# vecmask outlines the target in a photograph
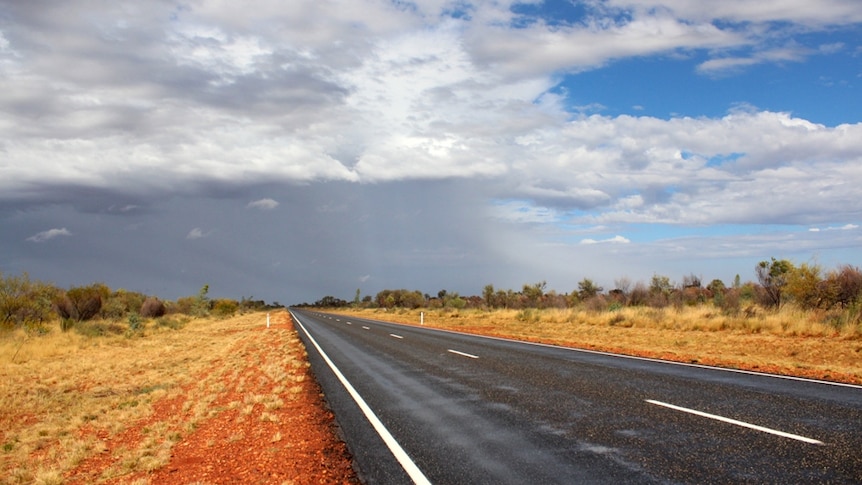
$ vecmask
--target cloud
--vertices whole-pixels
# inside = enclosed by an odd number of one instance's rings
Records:
[[[858,229],[860,226],[856,224],[849,223],[842,226],[833,226],[822,228],[814,227],[809,229],[809,232],[834,231],[848,231]]]
[[[611,238],[602,240],[589,239],[589,238],[581,240],[580,244],[584,245],[603,244],[627,244],[631,242],[630,240],[620,235],[617,235]]]
[[[270,198],[266,198],[254,201],[247,204],[246,208],[252,208],[262,210],[270,210],[274,209],[279,206],[279,202],[276,201]]]
[[[729,73],[742,68],[764,63],[797,62],[802,62],[812,51],[808,49],[796,48],[782,48],[756,52],[747,57],[729,57],[712,59],[704,62],[697,66],[697,71],[703,74],[714,75],[720,75]]]
[[[73,234],[65,228],[55,228],[49,230],[38,233],[32,236],[27,238],[26,240],[31,242],[40,243],[62,236],[70,236]]]
[[[192,240],[197,239],[204,238],[210,235],[211,232],[203,232],[201,228],[195,227],[187,233],[186,239]]]

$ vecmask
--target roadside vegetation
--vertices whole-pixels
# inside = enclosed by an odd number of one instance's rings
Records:
[[[111,459],[105,470],[78,483],[89,483],[137,472],[151,472],[169,461],[172,447],[218,409],[209,406],[220,393],[226,376],[241,366],[250,349],[235,349],[235,333],[263,322],[260,311],[273,308],[260,301],[209,299],[206,285],[196,295],[171,301],[124,290],[112,290],[101,284],[63,289],[22,276],[0,276],[0,478],[0,483],[76,483],[69,472],[100,455]],[[167,399],[182,400],[182,412],[165,421],[150,423],[132,446],[113,451],[109,444],[134,423],[152,414],[155,402]],[[262,397],[264,404],[286,398],[282,393]],[[217,360],[225,365],[204,374],[204,370]],[[295,362],[281,363],[288,366],[302,364]],[[227,405],[246,406],[241,401]]]
[[[862,383],[862,270],[847,264],[827,271],[815,264],[795,264],[787,260],[773,258],[755,265],[755,280],[742,283],[739,275],[729,285],[716,278],[705,285],[700,276],[686,275],[676,284],[668,276],[654,275],[648,283],[619,279],[609,292],[585,277],[572,292],[562,293],[547,289],[545,282],[524,285],[520,290],[501,290],[487,284],[480,295],[464,296],[441,289],[435,296],[408,290],[383,290],[373,297],[356,295],[351,302],[328,296],[309,306],[392,321],[433,326],[506,337],[673,360],[849,382]]]

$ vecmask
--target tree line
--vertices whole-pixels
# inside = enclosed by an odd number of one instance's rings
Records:
[[[31,279],[27,273],[16,276],[5,276],[0,272],[0,329],[26,328],[32,330],[44,329],[47,324],[58,318],[63,331],[83,327],[84,322],[99,321],[104,325],[89,326],[85,328],[96,333],[118,332],[140,328],[142,319],[161,319],[160,324],[176,326],[178,320],[170,320],[171,316],[202,317],[209,316],[228,317],[240,312],[282,307],[276,302],[270,305],[261,300],[244,297],[240,300],[221,298],[216,300],[209,297],[209,285],[204,285],[196,295],[178,298],[174,301],[165,301],[154,296],[122,289],[113,290],[104,284],[100,283],[63,289],[52,284]],[[127,327],[116,323],[128,323]]]
[[[549,290],[545,281],[523,285],[521,289],[497,289],[491,284],[485,285],[480,295],[466,296],[442,290],[433,295],[416,290],[398,289],[385,289],[372,296],[360,297],[360,289],[350,301],[327,295],[314,303],[299,305],[319,307],[398,308],[474,308],[497,309],[552,308],[573,308],[581,306],[595,310],[611,310],[625,306],[639,306],[658,307],[694,305],[711,302],[728,313],[739,313],[746,304],[775,309],[787,303],[792,303],[804,309],[839,310],[853,310],[859,315],[862,296],[862,270],[847,263],[830,270],[824,270],[820,265],[809,263],[797,265],[786,259],[772,259],[759,262],[754,269],[756,280],[742,283],[738,274],[730,285],[717,278],[705,284],[702,278],[693,274],[684,276],[681,282],[675,283],[667,276],[654,274],[649,282],[632,282],[627,277],[614,280],[614,288],[607,291],[589,278],[582,279],[573,291],[566,293]]]

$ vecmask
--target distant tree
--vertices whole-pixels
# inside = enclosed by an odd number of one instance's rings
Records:
[[[827,283],[835,286],[838,290],[834,293],[836,303],[840,305],[844,309],[859,302],[862,297],[862,271],[857,267],[849,265],[843,265],[838,269],[830,273],[827,278]]]
[[[621,291],[623,295],[628,295],[631,289],[632,281],[627,277],[621,277],[621,278],[614,280],[615,289]]]
[[[701,288],[702,284],[702,277],[692,274],[683,277],[683,288]]]
[[[707,285],[707,289],[715,295],[719,293],[722,293],[727,289],[723,282],[719,279],[714,279]]]
[[[483,299],[485,304],[488,308],[492,308],[496,307],[495,300],[495,290],[493,284],[489,284],[484,286],[483,291]]]
[[[650,285],[649,289],[651,293],[668,295],[672,291],[673,287],[672,283],[670,281],[669,277],[661,275],[654,274],[651,279]]]
[[[56,297],[53,305],[55,310],[62,320],[61,328],[65,331],[71,328],[73,323],[89,320],[98,315],[102,305],[105,286],[100,284],[95,284],[87,287],[73,287]]]
[[[816,308],[822,306],[830,307],[828,293],[828,286],[822,284],[821,270],[820,265],[803,263],[800,266],[791,268],[786,274],[785,283],[785,294],[791,298],[798,305],[803,308],[808,309]]]
[[[595,284],[592,280],[588,278],[584,278],[581,282],[578,283],[578,297],[583,301],[587,300],[596,296],[603,291],[603,288]]]
[[[49,319],[52,311],[52,302],[58,290],[51,285],[31,280],[26,272],[19,276],[12,276],[4,277],[0,272],[0,327],[7,327],[7,328],[40,324]]]
[[[781,303],[781,299],[782,293],[787,283],[787,279],[790,273],[794,270],[794,266],[790,261],[782,259],[778,260],[774,257],[769,261],[762,261],[757,264],[755,268],[755,272],[759,283],[764,292],[763,305],[773,307],[779,307]]]
[[[547,283],[544,281],[543,281],[532,284],[533,285],[524,284],[522,292],[526,299],[529,307],[539,307],[541,303]]]

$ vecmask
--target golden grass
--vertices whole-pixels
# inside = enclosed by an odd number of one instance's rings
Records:
[[[752,308],[730,317],[708,303],[700,306],[677,308],[624,307],[617,310],[596,312],[583,309],[501,310],[488,311],[476,309],[403,310],[365,309],[336,311],[344,314],[403,323],[419,324],[422,311],[426,326],[508,337],[524,340],[667,359],[849,382],[862,383],[862,326],[846,324],[836,327],[827,323],[828,315],[787,306],[776,312]]]
[[[152,423],[143,429],[144,436],[132,449],[114,450],[113,465],[106,470],[103,479],[134,472],[155,470],[169,461],[172,447],[205,420],[230,406],[217,407],[213,404],[225,390],[224,381],[239,379],[237,375],[249,359],[257,359],[251,342],[237,349],[237,342],[244,331],[261,326],[261,314],[249,314],[229,319],[198,319],[190,321],[179,331],[149,322],[142,334],[87,337],[73,331],[62,333],[57,325],[48,335],[29,336],[22,331],[0,334],[0,483],[63,483],[64,475],[87,459],[94,457],[106,450],[106,442],[150,416],[157,401],[182,400],[182,410],[166,421]],[[303,365],[286,356],[281,363],[268,363],[264,369],[265,375],[275,381],[285,375],[283,368]],[[290,393],[284,395],[254,396],[253,401],[264,403],[272,409],[280,408]]]

